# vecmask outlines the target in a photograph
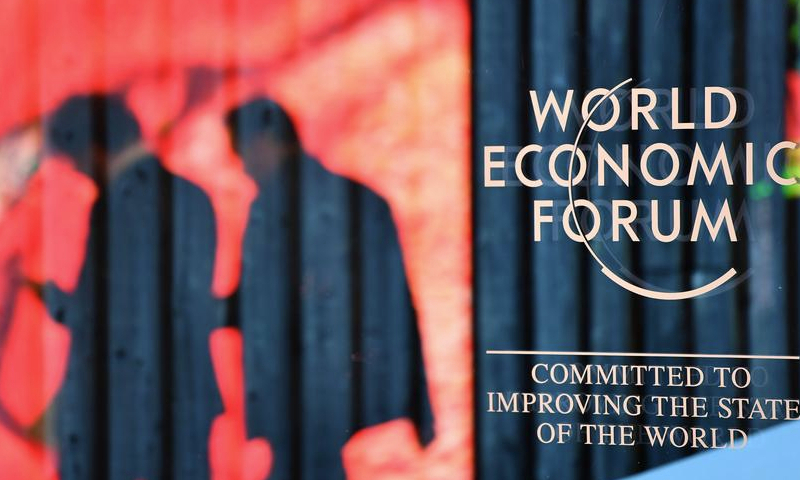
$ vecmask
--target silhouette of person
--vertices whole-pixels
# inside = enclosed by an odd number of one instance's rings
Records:
[[[157,158],[143,147],[138,122],[119,96],[89,95],[70,97],[47,118],[46,141],[52,152],[69,157],[79,169],[95,178],[101,193],[92,211],[86,258],[75,292],[65,292],[49,283],[45,294],[49,311],[72,330],[73,342],[67,375],[57,402],[56,428],[59,441],[62,480],[100,477],[118,479],[208,478],[207,436],[212,420],[222,409],[208,350],[209,332],[225,322],[225,303],[212,297],[210,291],[215,245],[214,217],[209,199],[197,186],[166,171]]]
[[[396,418],[412,417],[427,440],[430,436],[430,422],[415,315],[407,285],[399,242],[388,204],[370,189],[330,172],[302,150],[291,120],[281,107],[267,98],[256,98],[230,111],[226,118],[232,144],[260,191],[252,206],[244,240],[241,284],[237,293],[244,343],[248,401],[248,434],[269,440],[276,458],[270,479],[310,478],[327,480],[344,478],[340,449],[357,430]]]
[[[210,426],[223,409],[209,357],[209,333],[224,324],[239,326],[244,336],[248,437],[266,437],[276,457],[270,478],[343,478],[340,449],[358,429],[401,417],[413,417],[426,440],[430,435],[430,422],[421,364],[419,339],[395,228],[387,204],[367,188],[333,174],[302,152],[294,128],[283,110],[268,99],[257,99],[230,112],[227,119],[234,146],[261,191],[251,208],[244,244],[241,286],[230,299],[214,299],[210,291],[216,240],[212,204],[198,187],[169,173],[142,145],[138,123],[119,96],[86,95],[67,99],[46,121],[48,149],[67,157],[96,181],[101,194],[92,209],[85,261],[75,291],[64,291],[50,281],[43,292],[51,316],[71,328],[73,341],[67,376],[54,408],[62,479],[105,477],[115,479],[208,479],[208,438]]]

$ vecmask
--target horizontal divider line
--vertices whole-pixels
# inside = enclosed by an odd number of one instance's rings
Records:
[[[486,355],[531,355],[554,356],[560,355],[567,356],[600,356],[611,357],[615,356],[624,357],[643,357],[666,358],[706,358],[729,359],[750,359],[773,360],[791,360],[800,361],[800,356],[757,355],[741,355],[707,354],[667,353],[648,353],[626,352],[600,352],[578,351],[545,351],[523,350],[487,350]]]

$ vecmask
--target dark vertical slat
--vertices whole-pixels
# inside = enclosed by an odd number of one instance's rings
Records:
[[[796,355],[800,350],[800,298],[798,294],[800,286],[800,255],[796,247],[800,238],[799,216],[800,212],[797,195],[792,195],[786,205],[786,246],[784,250],[786,258],[787,270],[786,284],[787,300],[786,312],[789,341],[789,353]],[[796,75],[800,66],[800,31],[797,35],[789,37],[793,40],[787,51],[788,63],[787,84],[790,82],[791,75]],[[790,395],[795,398],[800,398],[800,363],[794,362],[789,366],[790,384]],[[793,105],[796,100],[796,96],[789,93],[787,85],[787,93],[785,101],[787,105],[785,130],[787,140],[795,140],[796,133],[790,133],[795,125],[789,112],[788,105]],[[791,24],[790,33],[800,22],[800,5],[795,5],[788,15]],[[787,161],[791,162],[796,167],[798,160],[797,152],[787,155]]]
[[[487,145],[506,145],[510,153],[506,157],[509,163],[505,172],[494,171],[494,179],[513,171],[514,146],[522,145],[521,117],[530,114],[526,80],[523,75],[526,51],[521,22],[525,21],[521,2],[499,2],[479,0],[475,4],[474,27],[474,122],[475,147],[474,158],[474,237],[476,349],[477,471],[478,478],[529,478],[530,426],[519,417],[509,414],[487,413],[487,392],[527,391],[524,358],[488,356],[484,352],[489,349],[527,349],[529,345],[524,293],[526,289],[523,278],[526,269],[524,253],[527,227],[522,213],[529,194],[523,187],[484,188],[483,147]]]
[[[419,330],[419,324],[417,319],[413,319],[412,343],[411,354],[413,358],[414,373],[413,382],[413,392],[415,396],[415,402],[412,406],[412,419],[416,425],[418,434],[422,445],[428,445],[434,438],[435,433],[434,428],[434,419],[430,393],[428,386],[428,377],[425,366],[422,350],[422,342]]]
[[[98,479],[107,477],[107,392],[105,386],[107,371],[105,359],[106,343],[106,318],[107,220],[106,177],[104,163],[81,148],[96,142],[94,127],[98,114],[90,104],[79,97],[68,100],[45,120],[44,125],[46,148],[66,154],[77,168],[91,176],[98,188],[99,197],[92,207],[85,256],[76,288],[73,292],[65,292],[50,282],[44,290],[44,299],[51,317],[68,327],[71,335],[70,353],[65,377],[55,402],[55,435],[59,453],[59,473],[63,479]]]
[[[633,74],[631,62],[631,34],[630,29],[631,1],[594,1],[588,3],[588,26],[587,53],[588,89],[600,87],[610,89]],[[631,295],[607,278],[593,263],[590,269],[590,309],[589,346],[591,351],[607,351],[626,352],[632,350]],[[635,465],[635,449],[623,446],[594,446],[590,448],[592,479],[616,479],[631,473]],[[604,187],[593,181],[589,191],[589,198],[599,206],[604,226],[611,226],[610,204],[613,199],[631,199],[631,190],[607,168]],[[606,227],[601,230],[602,240],[592,242],[598,253],[615,270],[632,268],[633,263],[631,242],[625,232],[620,232],[620,242],[613,242],[610,228]],[[599,143],[617,159],[621,159],[620,146],[629,142],[628,130],[612,130],[600,133],[588,132],[581,143]],[[592,393],[628,395],[634,393],[631,388],[601,386],[592,389]],[[624,125],[628,116],[625,112],[627,103],[624,92],[619,93],[621,112],[619,124]],[[597,153],[595,149],[590,157],[590,177],[596,180],[598,174],[595,160]],[[592,358],[595,363],[620,362],[624,359]],[[602,106],[592,119],[603,124]],[[607,423],[608,418],[596,417],[593,423]]]
[[[65,378],[56,400],[56,435],[59,451],[60,479],[69,480],[104,478],[106,473],[99,471],[100,463],[95,460],[103,454],[97,434],[98,427],[105,424],[100,404],[101,394],[98,383],[98,365],[105,363],[99,356],[98,343],[101,339],[98,329],[97,280],[100,271],[98,263],[101,256],[99,232],[102,227],[99,215],[93,214],[91,222],[91,234],[87,243],[85,260],[78,286],[73,295],[65,295],[54,288],[48,288],[44,297],[52,316],[69,328],[71,336],[70,354]]]
[[[410,418],[416,426],[421,441],[426,444],[432,437],[432,416],[421,352],[421,342],[414,308],[412,304],[398,235],[389,206],[384,200],[364,186],[355,186],[354,197],[358,214],[356,228],[358,255],[353,267],[357,272],[358,304],[357,337],[357,377],[359,398],[354,405],[358,428],[373,426],[396,418]]]
[[[745,57],[745,87],[750,93],[755,104],[753,117],[745,129],[745,138],[754,143],[754,178],[772,184],[771,195],[765,198],[755,198],[752,194],[748,202],[752,231],[748,254],[751,275],[748,281],[748,322],[749,350],[755,355],[788,354],[788,333],[786,313],[786,270],[784,250],[786,205],[781,189],[765,176],[765,149],[784,139],[784,103],[786,56],[786,3],[779,1],[746,1],[744,30],[746,34]],[[752,388],[749,395],[756,397],[785,398],[789,393],[789,366],[787,362],[771,361],[752,361],[750,369],[763,369],[768,375],[766,384]],[[776,163],[780,172],[785,155],[781,155]],[[750,427],[760,428],[768,425],[755,422]]]
[[[243,161],[247,172],[257,183],[258,193],[250,207],[247,226],[243,242],[241,279],[238,293],[228,300],[226,316],[231,323],[238,324],[243,334],[244,362],[248,437],[265,438],[270,443],[274,457],[271,479],[300,478],[300,439],[303,423],[300,392],[302,353],[300,346],[300,250],[299,151],[296,134],[286,113],[276,104],[266,99],[257,99],[231,112],[226,119],[237,152]]]
[[[374,193],[364,188],[359,188],[357,192],[360,267],[359,286],[361,329],[360,355],[362,391],[360,419],[361,426],[371,426],[396,418],[416,416],[419,410],[419,382],[416,366],[416,357],[419,353],[419,341],[403,265],[402,254],[388,205]]]
[[[694,17],[692,38],[693,66],[692,85],[696,88],[694,113],[698,124],[692,135],[708,162],[712,162],[720,145],[724,145],[732,165],[736,148],[735,133],[731,128],[719,129],[704,129],[701,123],[706,120],[703,113],[705,105],[703,87],[708,86],[734,86],[734,36],[736,32],[734,17],[734,4],[729,1],[709,1],[693,3]],[[717,293],[692,300],[692,330],[694,337],[693,349],[699,354],[736,354],[740,336],[736,308],[736,289],[723,288]],[[705,230],[692,247],[691,285],[694,289],[713,280],[735,265],[733,245],[724,230],[714,242]],[[739,210],[733,187],[727,185],[720,170],[710,185],[699,169],[694,185],[689,187],[694,201],[702,200],[711,215],[715,214],[723,201],[727,201],[734,214]],[[711,381],[701,386],[693,394],[710,398],[721,396],[738,396],[734,389],[721,389]],[[714,366],[737,367],[737,363],[708,359],[697,359],[694,364],[710,373]],[[711,417],[694,420],[699,426],[709,428],[731,426]],[[715,101],[712,106],[718,119],[727,112],[727,102]],[[734,170],[734,181],[744,181]]]
[[[163,171],[155,159],[149,158],[127,169],[109,186],[108,211],[109,240],[108,249],[108,317],[109,347],[107,360],[109,368],[109,478],[133,478],[162,479],[162,457],[165,447],[162,436],[165,430],[162,391],[162,342],[161,328],[168,319],[163,317],[162,296],[169,294],[169,286],[164,284],[159,273],[170,260],[163,255],[162,215],[166,214],[161,204],[161,177]]]
[[[583,298],[583,271],[585,255],[584,246],[566,237],[560,224],[562,211],[568,200],[568,190],[547,181],[545,186],[537,188],[534,194],[537,199],[553,199],[555,204],[554,224],[543,226],[541,241],[534,244],[532,255],[534,274],[533,314],[534,322],[533,341],[536,349],[551,350],[583,350],[583,306],[576,299]],[[532,86],[545,98],[549,90],[554,90],[562,100],[568,89],[576,89],[576,99],[581,97],[581,54],[584,39],[580,35],[582,24],[580,2],[573,0],[554,2],[540,0],[534,2],[532,11],[533,79]],[[534,441],[536,460],[535,477],[540,479],[557,478],[565,480],[576,479],[582,476],[582,446],[577,442],[560,445],[554,443],[547,445]],[[534,132],[534,142],[546,147],[573,142],[579,126],[571,115],[566,132],[561,132],[558,122],[551,117],[541,133]],[[538,415],[534,420],[534,429],[544,422],[578,424],[581,420],[580,415]],[[541,389],[553,394],[580,392],[580,386],[551,386]],[[545,362],[577,362],[583,359],[562,357],[533,358]],[[566,176],[566,168],[562,166],[562,176]],[[542,167],[536,171],[547,171]]]
[[[684,54],[689,12],[685,1],[654,1],[639,3],[638,40],[638,58],[639,70],[635,83],[654,89],[669,89],[676,86],[685,86],[686,67]],[[685,306],[677,302],[641,298],[641,347],[644,352],[687,352],[689,347],[685,318]],[[682,273],[683,259],[681,242],[662,243],[649,238],[642,241],[639,247],[639,263],[643,281],[658,288],[673,291],[685,289]],[[642,147],[658,142],[680,145],[685,139],[681,131],[672,130],[669,126],[669,110],[666,110],[666,117],[659,115],[655,119],[661,129],[652,132],[642,120],[638,134],[638,142]],[[646,200],[659,199],[661,219],[671,218],[671,204],[673,199],[683,199],[683,188],[674,184],[662,187],[653,187],[640,180],[640,197]],[[679,457],[682,452],[669,448],[646,448],[645,455],[647,467],[658,465]],[[645,388],[643,394],[648,395],[658,394],[681,395],[685,394],[679,389],[659,390],[655,388]],[[682,361],[675,359],[647,359],[647,365],[679,365]],[[652,425],[666,425],[670,423],[662,418],[647,417],[644,421]],[[632,152],[638,160],[643,149],[638,146]],[[666,105],[667,99],[662,95],[658,98],[662,105]]]
[[[354,421],[352,407],[354,396],[351,356],[354,351],[352,325],[354,314],[351,267],[353,259],[351,204],[352,184],[346,180],[329,173],[314,159],[303,157],[301,167],[301,188],[303,192],[301,207],[301,297],[302,327],[302,409],[304,413],[302,447],[302,476],[309,479],[337,479],[344,478],[339,451],[353,432]]]
[[[298,305],[298,204],[297,200],[299,156],[284,158],[280,168],[259,183],[259,195],[252,205],[244,243],[242,277],[240,290],[241,326],[244,338],[244,351],[248,433],[252,437],[264,437],[271,443],[275,460],[271,478],[286,480],[299,477],[297,471],[299,455],[297,440],[304,421],[298,414],[299,364],[303,362],[298,351],[298,335],[300,324]]]
[[[174,440],[173,448],[173,479],[189,479],[208,478],[208,460],[208,439],[212,421],[222,410],[222,404],[215,380],[209,349],[209,337],[212,331],[224,324],[222,302],[211,295],[211,284],[214,261],[216,238],[214,215],[209,199],[199,188],[182,179],[169,179],[172,183],[172,262],[173,268],[170,328],[171,332],[171,355],[163,360],[170,362],[172,400],[170,405]]]

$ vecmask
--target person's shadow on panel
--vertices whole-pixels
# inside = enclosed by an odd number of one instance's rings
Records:
[[[45,288],[45,299],[52,316],[71,328],[73,339],[67,375],[56,405],[56,434],[58,438],[62,479],[94,478],[92,472],[111,479],[208,478],[208,433],[214,417],[223,411],[208,351],[209,334],[225,322],[224,302],[213,298],[210,291],[216,240],[214,216],[209,198],[197,186],[165,170],[156,156],[144,149],[138,122],[120,96],[96,94],[70,97],[46,119],[46,145],[52,154],[68,158],[77,168],[95,179],[101,193],[92,210],[85,262],[75,291],[66,293],[50,282]]]
[[[278,104],[266,98],[256,98],[229,112],[226,119],[233,147],[242,160],[249,175],[258,183],[260,193],[252,205],[244,240],[242,276],[238,296],[245,351],[249,436],[265,437],[272,445],[276,460],[270,479],[310,478],[326,480],[344,478],[340,450],[357,430],[402,417],[413,419],[427,442],[431,436],[430,415],[415,312],[411,301],[396,229],[387,203],[370,189],[330,172],[303,151],[290,118]]]

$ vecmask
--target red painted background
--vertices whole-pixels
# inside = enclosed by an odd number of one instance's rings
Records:
[[[0,221],[0,311],[13,311],[8,335],[0,353],[0,401],[21,432],[0,425],[0,471],[9,479],[57,479],[55,447],[25,431],[41,420],[63,377],[70,340],[69,331],[49,318],[31,286],[51,279],[67,291],[75,287],[88,232],[88,215],[97,190],[89,179],[35,147],[41,118],[73,93],[122,92],[142,125],[148,147],[158,152],[169,170],[199,185],[211,196],[217,220],[218,237],[213,292],[222,297],[237,287],[246,214],[257,189],[230,148],[223,123],[224,112],[252,96],[267,94],[287,109],[296,124],[304,147],[333,171],[368,185],[388,200],[397,224],[418,319],[435,427],[435,439],[424,449],[419,445],[410,422],[401,420],[357,432],[343,451],[346,473],[351,479],[459,479],[472,477],[473,443],[469,162],[469,15],[465,0],[340,1],[334,4],[320,0],[121,0],[113,3],[82,0],[11,0],[0,3],[0,27],[12,41],[0,43],[0,92],[0,155],[22,151],[22,193],[12,193]],[[212,427],[210,463],[215,479],[262,479],[268,474],[271,459],[267,442],[246,438],[241,400],[241,339],[236,331],[224,330],[211,335],[210,346],[226,411]],[[208,68],[218,79],[191,96],[188,89],[189,68]],[[0,181],[12,184],[8,167]]]

